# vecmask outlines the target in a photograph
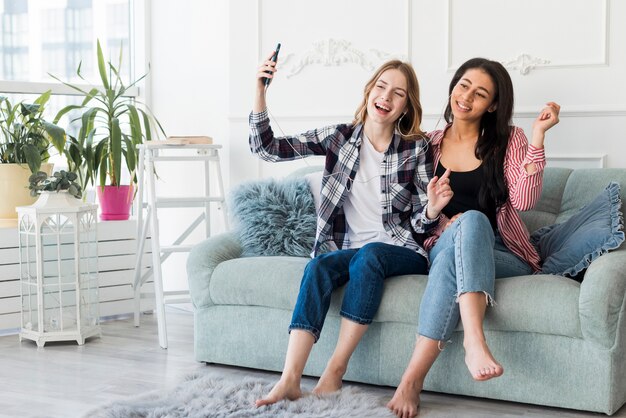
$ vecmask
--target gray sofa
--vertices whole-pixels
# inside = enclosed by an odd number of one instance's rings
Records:
[[[425,383],[424,390],[600,412],[613,415],[626,401],[626,243],[619,248],[596,259],[587,270],[582,283],[555,275],[533,275],[498,280],[496,287],[496,306],[488,310],[485,322],[486,335],[494,355],[505,366],[505,374],[500,378],[478,383],[472,380],[463,361],[462,332],[460,326],[434,366]],[[230,232],[208,239],[195,247],[187,260],[189,286],[195,310],[195,357],[199,361],[278,371],[282,369],[288,338],[287,329],[307,258],[291,257],[241,257],[242,249],[237,237]],[[420,303],[428,276],[410,275],[387,280],[380,310],[350,362],[345,380],[390,386],[398,384],[414,346]],[[564,220],[580,207],[590,201],[612,180],[621,184],[621,199],[626,201],[626,169],[571,169],[553,168],[546,170],[543,193],[535,210],[521,214],[530,230]],[[319,377],[335,345],[340,319],[338,312],[343,292],[335,293],[322,335],[312,352],[305,374]]]

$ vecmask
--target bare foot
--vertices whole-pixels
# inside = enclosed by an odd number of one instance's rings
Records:
[[[295,400],[301,397],[302,393],[299,380],[289,379],[283,376],[281,378],[272,389],[267,396],[261,399],[257,399],[255,402],[256,407],[259,407],[272,404],[284,399]]]
[[[322,375],[319,380],[316,386],[313,390],[313,393],[317,395],[335,392],[341,389],[342,385],[342,378],[346,371],[346,366],[333,366],[328,364]]]
[[[399,418],[409,418],[417,416],[417,411],[420,399],[419,394],[421,391],[421,386],[416,383],[406,382],[403,380],[395,391],[394,395],[386,406]]]
[[[482,340],[478,340],[471,342],[464,342],[465,352],[466,352],[465,359],[466,364],[473,378],[478,381],[482,381],[501,376],[504,371],[503,367],[495,360],[488,347],[486,341]]]

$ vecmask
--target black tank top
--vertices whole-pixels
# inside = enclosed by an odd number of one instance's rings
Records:
[[[477,210],[485,214],[489,220],[494,231],[497,229],[495,202],[490,198],[486,209],[479,205],[479,193],[481,185],[484,180],[481,164],[479,167],[473,170],[465,172],[456,172],[452,171],[450,174],[450,185],[454,194],[451,200],[442,212],[449,218],[459,213],[471,210]],[[440,177],[445,173],[446,169],[440,161],[436,169],[435,175]]]

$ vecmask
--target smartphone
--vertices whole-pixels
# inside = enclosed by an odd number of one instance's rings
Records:
[[[280,49],[281,45],[282,44],[278,43],[274,53],[270,61],[277,62],[278,56]],[[265,78],[265,86],[269,86],[270,82],[271,84],[271,79],[269,78]],[[272,72],[270,71],[264,71],[267,73],[272,74]]]

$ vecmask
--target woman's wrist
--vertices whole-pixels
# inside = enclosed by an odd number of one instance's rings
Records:
[[[440,211],[434,210],[429,204],[426,208],[426,218],[429,220],[434,220],[438,218],[440,214]]]
[[[267,107],[265,99],[264,94],[261,96],[257,96],[254,101],[253,106],[253,112],[255,113],[259,113],[265,110]]]
[[[538,130],[533,130],[532,138],[530,143],[536,148],[544,148],[545,133],[544,131]]]

